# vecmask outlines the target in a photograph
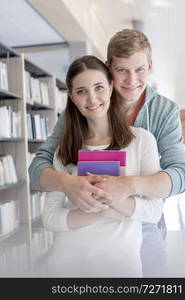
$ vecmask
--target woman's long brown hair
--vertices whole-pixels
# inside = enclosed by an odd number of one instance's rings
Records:
[[[71,64],[67,73],[66,79],[66,83],[68,90],[68,96],[66,108],[64,114],[64,128],[61,137],[59,146],[58,155],[64,165],[71,163],[76,165],[78,161],[78,151],[82,148],[89,133],[88,123],[86,119],[80,112],[75,104],[74,104],[69,95],[72,91],[72,86],[74,78],[79,74],[89,69],[92,70],[96,70],[100,71],[104,73],[109,83],[112,81],[112,77],[110,71],[102,61],[95,57],[90,55],[87,55],[77,59]],[[126,121],[126,118],[120,115],[116,99],[114,92],[113,92],[111,97],[110,106],[108,110],[108,117],[110,129],[110,133],[112,137],[111,142],[109,146],[106,150],[118,150],[127,146],[132,140],[134,136],[129,126]]]

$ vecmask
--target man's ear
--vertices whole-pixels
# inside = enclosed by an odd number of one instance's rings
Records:
[[[111,66],[108,62],[107,60],[105,63],[105,64],[110,71]]]
[[[152,60],[150,60],[149,65],[149,72],[152,72],[153,70],[153,64]]]

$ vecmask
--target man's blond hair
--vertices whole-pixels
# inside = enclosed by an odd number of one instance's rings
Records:
[[[148,39],[143,32],[137,30],[131,29],[125,29],[123,30],[118,32],[113,36],[109,42],[107,49],[107,62],[110,66],[111,65],[113,56],[120,57],[128,58],[129,57],[137,52],[146,50],[149,62],[150,60],[151,62],[152,52],[152,51],[150,43]]]

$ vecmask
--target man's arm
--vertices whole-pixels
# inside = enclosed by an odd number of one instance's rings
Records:
[[[80,209],[85,210],[94,211],[95,208],[99,210],[108,208],[107,206],[98,202],[93,196],[94,194],[98,197],[104,197],[108,205],[110,201],[110,196],[107,192],[103,191],[99,188],[94,186],[95,183],[102,181],[101,177],[92,178],[72,176],[63,172],[59,172],[54,169],[53,162],[54,153],[58,145],[60,136],[62,131],[63,123],[63,113],[59,118],[52,134],[45,143],[43,143],[36,153],[36,155],[33,160],[29,168],[31,190],[50,191],[63,191]]]
[[[171,188],[172,184],[169,175],[164,172],[157,172],[160,170],[159,163],[159,159],[157,149],[156,142],[153,136],[148,134],[143,138],[142,147],[140,149],[142,158],[141,165],[140,175],[128,176],[113,177],[113,176],[102,175],[102,177],[106,178],[106,181],[95,184],[99,187],[108,192],[112,195],[112,201],[119,201],[133,195],[138,195],[148,197],[164,198],[169,195]],[[157,160],[158,164],[155,164]]]
[[[160,123],[158,129],[155,133],[155,137],[157,141],[158,150],[160,154],[160,163],[162,170],[154,174],[148,175],[137,176],[121,177],[116,181],[114,185],[110,185],[108,181],[97,185],[99,187],[105,190],[110,192],[113,196],[113,198],[118,198],[118,200],[122,196],[126,198],[132,195],[142,195],[152,197],[159,197],[164,198],[175,195],[181,193],[185,191],[185,155],[184,146],[182,142],[181,128],[179,114],[179,108],[173,102],[165,111],[165,115],[162,116],[163,122]]]
[[[170,180],[171,178],[172,185],[169,196],[172,196],[181,193],[185,191],[185,151],[183,143],[182,131],[181,126],[179,112],[179,108],[176,104],[172,103],[168,108],[164,114],[163,121],[161,124],[156,136],[157,140],[158,150],[160,154],[160,163],[162,171],[169,175]]]
[[[163,103],[159,101],[159,105],[163,105],[159,110],[161,115],[160,120],[161,120],[156,129],[153,133],[157,141],[158,150],[160,155],[160,159],[161,171],[157,173],[151,175],[143,176],[135,176],[127,179],[123,184],[125,185],[129,184],[130,186],[128,193],[132,192],[136,194],[154,197],[160,197],[164,198],[175,195],[181,193],[185,191],[185,155],[184,146],[182,142],[183,140],[181,132],[181,126],[179,114],[179,109],[177,105],[171,101]],[[155,116],[152,117],[155,118],[151,120],[151,124],[156,123]]]
[[[55,190],[55,184],[48,189],[45,185],[41,185],[40,178],[43,171],[47,168],[54,169],[53,165],[53,161],[54,153],[59,143],[59,140],[62,132],[63,124],[63,114],[61,114],[52,133],[47,139],[47,141],[42,144],[37,151],[35,156],[31,163],[30,168],[29,166],[30,185],[32,190],[41,190],[39,191],[48,190]],[[46,173],[46,178],[45,182],[47,182],[47,175]],[[51,179],[49,176],[49,178],[48,183]]]

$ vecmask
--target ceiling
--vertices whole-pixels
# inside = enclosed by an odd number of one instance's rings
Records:
[[[151,22],[161,19],[170,14],[170,11],[174,8],[175,4],[175,0],[113,0],[115,1],[109,0],[88,0],[89,4],[96,13],[98,19],[102,27],[106,34],[109,38],[116,32],[126,27],[133,27],[133,20],[139,20],[143,30],[147,30],[147,28]]]
[[[39,14],[29,3],[35,2],[39,3],[54,3],[54,0],[39,0],[35,1],[17,0],[0,0],[1,7],[0,12],[0,27],[4,29],[0,33],[0,41],[1,41],[10,46],[36,45],[41,44],[59,43],[64,41],[63,35],[56,27],[49,25],[48,20]],[[102,31],[108,39],[117,31],[118,31],[125,27],[133,27],[133,20],[140,20],[140,25],[146,25],[142,28],[146,29],[153,20],[158,20],[164,18],[169,12],[175,3],[175,0],[96,0],[78,0],[78,5],[82,5],[82,15],[83,13],[83,4],[88,2],[88,5],[96,16]],[[75,31],[71,24],[64,23],[63,26],[71,28],[72,31]],[[56,7],[56,13],[59,14]],[[63,21],[61,17],[61,24]],[[83,36],[81,35],[79,39]]]
[[[184,20],[182,12],[185,10],[185,0],[92,0],[0,0],[1,9],[0,10],[0,41],[10,46],[18,47],[23,46],[61,43],[65,41],[70,42],[87,41],[92,44],[93,54],[98,55],[103,59],[106,59],[106,46],[111,36],[116,32],[125,28],[132,28],[139,25],[138,29],[144,31],[149,38],[153,47],[154,73],[155,80],[151,77],[153,82],[168,96],[173,95],[173,85],[175,73],[168,70],[174,70],[174,49],[177,48],[181,49],[182,37],[180,35],[177,41],[177,31],[181,32],[182,28],[175,28],[175,22],[179,22],[180,26],[184,28]],[[181,13],[181,18],[177,17],[175,9],[177,4]],[[74,18],[69,18],[72,11]],[[182,26],[178,20],[181,20]],[[140,22],[135,22],[135,26],[133,20]],[[97,26],[97,31],[94,30]],[[179,54],[179,61],[181,56]]]
[[[63,37],[53,28],[30,6],[26,0],[0,0],[0,29],[1,27],[0,36],[0,41],[9,46],[22,46],[46,44],[60,43],[64,41]]]

